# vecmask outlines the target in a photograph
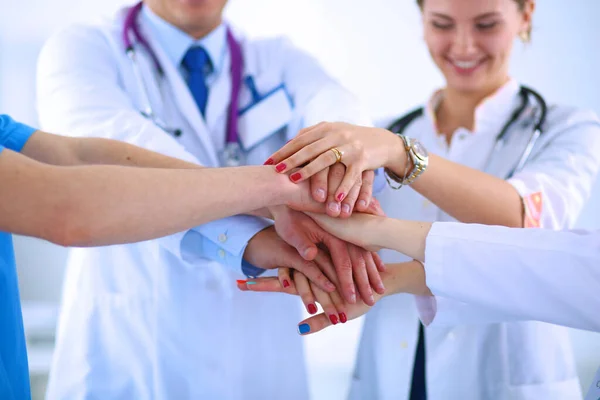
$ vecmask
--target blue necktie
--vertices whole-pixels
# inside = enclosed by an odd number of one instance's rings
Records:
[[[182,64],[187,70],[189,74],[188,85],[192,95],[197,105],[203,116],[205,115],[206,106],[208,95],[208,89],[205,80],[206,76],[211,72],[212,67],[210,59],[206,51],[203,47],[196,46],[190,48],[186,53],[183,59]]]

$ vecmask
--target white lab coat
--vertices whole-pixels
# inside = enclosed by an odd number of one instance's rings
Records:
[[[440,304],[430,326],[472,323],[476,317],[491,323],[514,320],[538,320],[566,326],[600,332],[600,232],[535,230],[453,223],[435,223],[427,238],[425,264],[427,284],[435,296],[435,305]]]
[[[483,318],[473,318],[467,322],[459,321],[447,324],[433,324],[425,330],[426,379],[428,400],[457,399],[465,400],[494,399],[581,399],[581,394],[567,328],[536,322],[489,323]],[[523,170],[517,173],[510,181],[524,199],[539,191],[544,202],[538,221],[543,228],[571,228],[588,197],[600,164],[600,126],[594,114],[562,107],[550,107],[544,133],[535,146],[533,154]],[[408,399],[418,335],[419,313],[412,295],[397,295],[381,300],[366,317],[351,389],[351,399]],[[445,138],[435,135],[433,105],[428,106],[425,116],[417,119],[407,127],[405,134],[420,140],[429,151],[476,169],[483,169],[503,179],[516,163],[533,130],[528,111],[507,133],[508,144],[487,164],[496,136],[519,103],[518,84],[512,80],[477,108],[474,133],[458,128],[449,147],[445,143]],[[384,210],[389,217],[400,219],[434,221],[455,221],[409,187],[396,191],[386,187],[378,196]],[[393,251],[382,251],[384,262],[402,262],[407,258]],[[438,297],[438,308],[444,306]]]
[[[302,309],[297,299],[277,294],[254,296],[237,290],[234,283],[244,275],[206,258],[185,261],[181,252],[182,233],[165,238],[136,244],[72,250],[68,261],[55,352],[47,395],[51,399],[276,399],[306,399],[308,395],[302,340],[294,330]],[[96,25],[71,27],[52,37],[41,52],[38,71],[38,103],[41,126],[47,131],[79,136],[97,136],[123,140],[155,151],[212,167],[219,166],[218,153],[224,142],[226,111],[230,93],[229,54],[225,56],[224,72],[211,87],[204,121],[182,77],[150,34],[146,34],[165,71],[161,97],[155,69],[146,53],[138,48],[139,65],[149,88],[153,109],[166,124],[184,130],[180,139],[169,135],[141,116],[139,111],[143,105],[130,60],[126,57],[121,39],[122,17],[121,13],[115,20]],[[280,121],[273,121],[286,112],[287,103],[260,103],[241,120],[242,137],[254,146],[247,153],[247,164],[261,164],[303,126],[323,120],[343,120],[368,123],[354,98],[326,75],[314,60],[282,39],[251,41],[239,37],[244,57],[245,74],[253,77],[257,90],[264,94],[283,84],[294,105],[283,130],[271,131]],[[218,236],[225,249],[238,252],[243,249],[227,249],[227,238],[237,234],[237,228]],[[240,106],[245,107],[253,97],[244,85],[240,97]]]

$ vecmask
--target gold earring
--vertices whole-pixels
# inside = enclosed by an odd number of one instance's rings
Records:
[[[529,32],[524,30],[525,31],[521,31],[518,36],[519,36],[520,40],[524,43],[528,43],[530,40],[530,36]]]

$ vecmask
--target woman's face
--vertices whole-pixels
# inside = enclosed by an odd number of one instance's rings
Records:
[[[447,87],[463,92],[475,92],[492,91],[501,86],[508,79],[509,61],[515,37],[521,32],[528,30],[533,6],[522,11],[515,0],[425,0],[422,9],[424,28],[424,37],[432,58],[445,77]]]

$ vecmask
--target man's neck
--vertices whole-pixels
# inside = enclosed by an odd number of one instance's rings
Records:
[[[183,27],[179,28],[192,37],[196,40],[202,39],[209,34],[218,27],[221,23],[223,19],[220,19],[209,25],[201,26],[195,26],[187,28]]]

